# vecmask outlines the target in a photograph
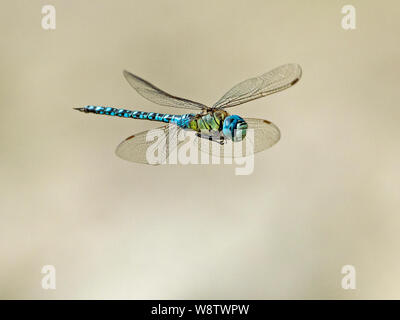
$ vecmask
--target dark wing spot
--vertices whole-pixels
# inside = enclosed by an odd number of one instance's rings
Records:
[[[135,137],[135,135],[133,135],[129,136],[129,137],[125,139],[125,141],[129,140]]]
[[[297,78],[291,82],[291,86],[292,85],[296,84],[299,80],[299,78]]]
[[[263,120],[265,123],[270,124],[271,124],[271,122],[267,120]]]

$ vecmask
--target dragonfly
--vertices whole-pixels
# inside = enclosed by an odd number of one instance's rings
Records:
[[[225,147],[229,143],[245,143],[250,145],[250,154],[262,151],[272,146],[280,140],[280,131],[277,126],[268,120],[253,118],[245,118],[238,115],[228,113],[227,109],[283,90],[292,86],[300,80],[302,73],[301,67],[297,64],[292,63],[280,66],[259,76],[248,79],[237,84],[227,92],[211,107],[195,101],[175,96],[164,91],[147,81],[125,70],[123,74],[127,81],[141,96],[154,103],[163,106],[185,109],[196,110],[196,113],[170,114],[132,110],[103,106],[90,105],[73,109],[83,112],[133,119],[149,120],[164,123],[158,129],[165,133],[155,142],[147,137],[150,130],[131,135],[119,144],[115,153],[122,159],[137,163],[154,164],[149,162],[146,152],[151,145],[155,143],[165,153],[163,157],[168,158],[172,151],[182,145],[183,141],[178,140],[176,144],[167,146],[170,137],[174,134],[178,135],[184,132],[191,132],[194,140],[201,151],[210,153],[209,145],[205,149],[204,139],[210,144],[216,144],[220,150],[216,154],[220,157],[226,157]],[[252,129],[253,135],[247,134]]]

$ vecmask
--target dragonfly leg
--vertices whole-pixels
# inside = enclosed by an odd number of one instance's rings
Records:
[[[198,133],[196,133],[196,136],[200,138],[207,139],[207,140],[215,142],[221,144],[219,145],[224,145],[225,141],[224,137],[220,135],[218,136]]]

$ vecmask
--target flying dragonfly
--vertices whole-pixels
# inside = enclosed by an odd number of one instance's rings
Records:
[[[248,143],[252,146],[251,153],[260,152],[274,145],[280,138],[280,132],[277,126],[268,120],[252,118],[243,118],[238,115],[230,115],[226,109],[287,89],[297,83],[301,77],[302,73],[301,67],[297,64],[285,64],[265,73],[260,76],[248,79],[236,85],[226,93],[211,107],[198,102],[172,95],[158,88],[149,82],[127,71],[122,72],[130,85],[144,98],[159,105],[178,108],[197,110],[197,113],[173,114],[126,110],[127,109],[90,105],[74,109],[87,113],[92,113],[104,115],[163,122],[163,126],[159,127],[165,134],[155,142],[146,140],[149,130],[132,135],[120,143],[116,150],[116,154],[121,158],[133,162],[149,164],[146,154],[148,148],[155,143],[162,147],[166,146],[171,132],[178,135],[183,131],[195,133],[194,139],[198,139],[198,146],[205,146],[201,142],[205,139],[218,145],[222,151],[217,154],[223,158],[226,154],[223,150],[227,142],[237,143],[242,142]],[[172,150],[171,145],[163,149],[167,159]],[[251,139],[246,135],[249,129],[253,129],[254,134]],[[174,148],[178,148],[184,141],[178,141]],[[208,147],[205,151],[200,148],[201,151],[210,152]]]

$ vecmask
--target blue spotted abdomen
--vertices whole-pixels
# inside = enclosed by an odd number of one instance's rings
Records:
[[[91,105],[81,108],[74,108],[77,110],[88,113],[92,113],[104,115],[115,116],[129,118],[148,120],[169,123],[174,123],[183,128],[188,128],[188,124],[195,114],[174,115],[158,113],[151,112],[137,111],[133,111],[124,109],[120,109],[111,107],[95,106],[89,106]]]

